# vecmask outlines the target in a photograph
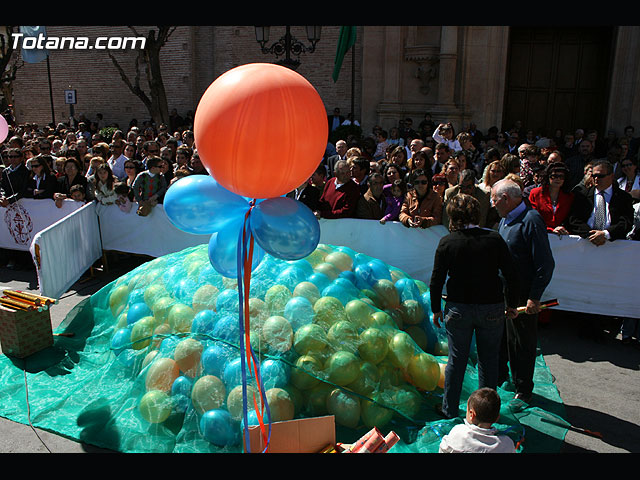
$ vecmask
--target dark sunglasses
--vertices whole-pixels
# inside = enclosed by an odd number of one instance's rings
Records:
[[[34,168],[42,166],[41,164],[31,164],[31,168]]]
[[[565,178],[564,174],[551,174],[549,177],[549,178],[554,179],[559,178],[563,179]]]
[[[591,175],[593,176],[591,177],[596,178],[604,178],[610,175],[611,174],[597,174],[595,173]]]
[[[414,182],[414,184],[419,185],[427,185],[429,183],[428,180],[418,180]]]

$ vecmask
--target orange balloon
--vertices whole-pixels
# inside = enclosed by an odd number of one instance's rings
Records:
[[[252,63],[233,68],[220,76],[210,85],[201,98],[196,111],[194,121],[195,144],[203,165],[219,184],[238,195],[253,198],[269,198],[281,196],[295,189],[311,176],[323,158],[328,138],[328,127],[326,109],[316,89],[301,75],[290,69],[279,65],[263,63]]]

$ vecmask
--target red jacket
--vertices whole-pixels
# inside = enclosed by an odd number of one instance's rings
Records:
[[[563,224],[569,213],[573,200],[573,194],[560,190],[555,213],[551,201],[548,186],[541,186],[532,189],[529,196],[529,200],[532,207],[540,213],[547,225],[547,229],[550,233],[555,228]]]

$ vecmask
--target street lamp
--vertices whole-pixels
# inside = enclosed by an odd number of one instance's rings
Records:
[[[286,31],[284,36],[267,48],[266,45],[269,40],[270,26],[256,26],[255,29],[256,40],[260,45],[262,53],[267,54],[274,54],[278,58],[285,54],[285,58],[275,63],[296,70],[300,64],[300,60],[291,58],[292,53],[296,57],[303,53],[314,53],[317,42],[319,42],[321,33],[321,26],[306,26],[307,38],[312,46],[307,46],[290,34],[290,26],[286,26]]]

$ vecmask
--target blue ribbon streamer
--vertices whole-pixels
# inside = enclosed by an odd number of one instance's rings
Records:
[[[245,261],[248,257],[248,245],[250,233],[250,210],[239,233],[237,253],[237,274],[239,301],[239,327],[242,380],[243,410],[245,446],[247,452],[251,453],[249,435],[247,381],[248,380],[246,358],[246,348],[248,348],[255,367],[256,373],[255,377],[258,383],[262,400],[262,404],[266,409],[268,421],[268,432],[267,443],[262,453],[265,453],[269,445],[271,434],[271,417],[269,407],[264,390],[264,385],[261,377],[259,365],[254,351],[251,345],[245,346],[244,301],[244,269]]]

